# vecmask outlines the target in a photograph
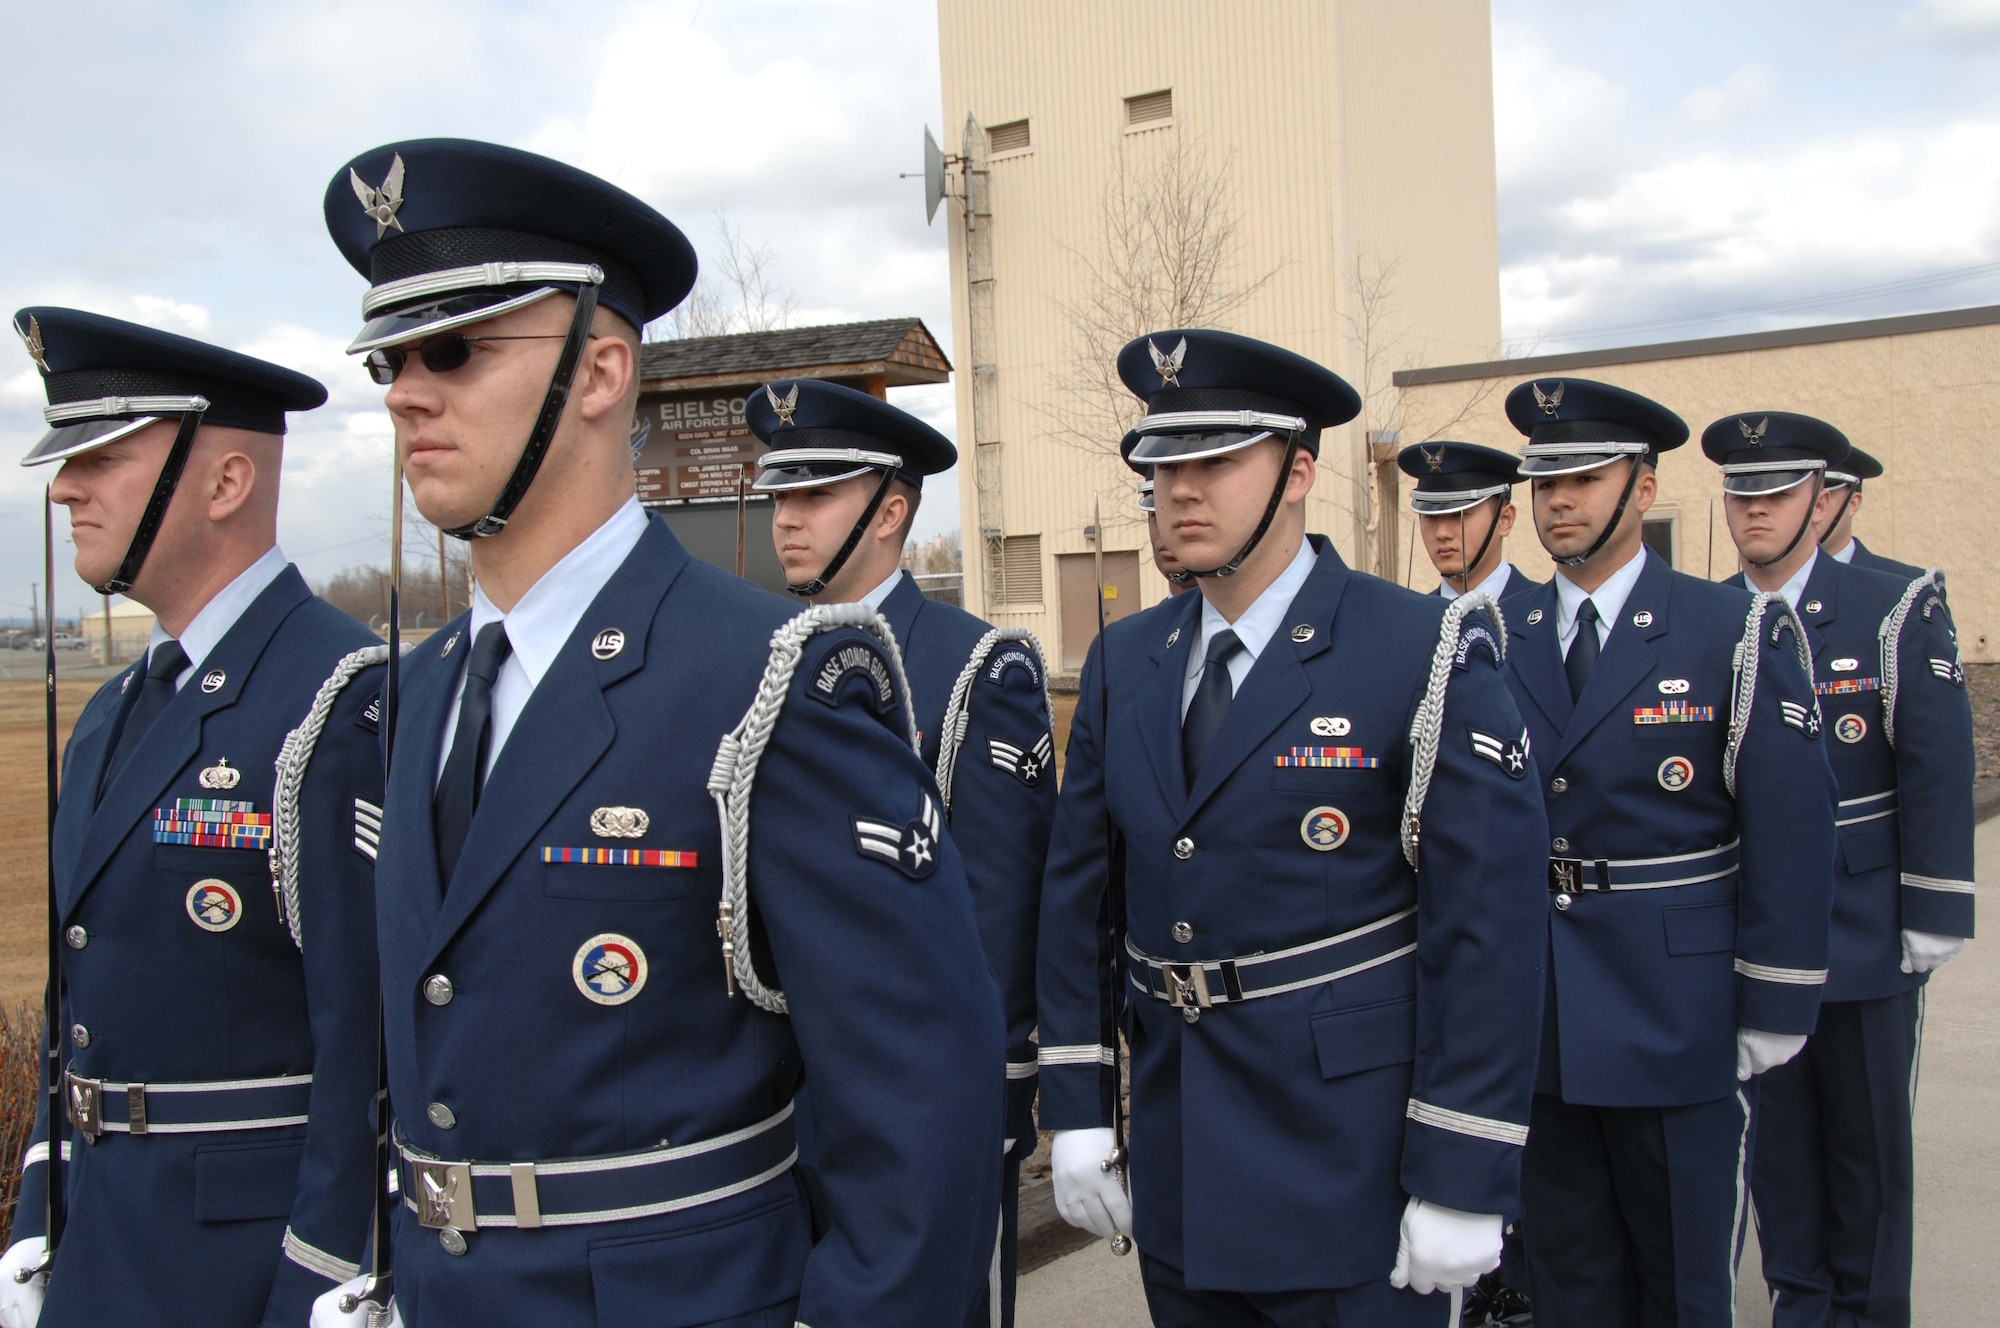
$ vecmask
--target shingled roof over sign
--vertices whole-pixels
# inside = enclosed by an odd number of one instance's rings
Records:
[[[757,383],[779,377],[865,378],[880,375],[887,387],[948,381],[952,366],[920,318],[909,317],[647,343],[642,347],[640,366],[643,391],[658,391]]]

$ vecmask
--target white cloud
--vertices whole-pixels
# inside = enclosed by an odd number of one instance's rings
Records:
[[[207,331],[211,322],[209,310],[201,305],[148,294],[134,294],[129,299],[131,321],[183,335],[199,336]]]
[[[1738,68],[1721,84],[1701,87],[1686,96],[1679,104],[1680,117],[1692,128],[1701,131],[1713,131],[1725,128],[1737,121],[1746,113],[1769,102],[1778,85],[1776,71],[1768,65],[1754,64]]]

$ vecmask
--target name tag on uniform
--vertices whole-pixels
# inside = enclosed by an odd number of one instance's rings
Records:
[[[1275,765],[1280,768],[1351,768],[1372,769],[1380,767],[1380,758],[1366,757],[1361,747],[1292,747],[1287,755],[1280,755],[1275,758]]]
[[[1636,707],[1633,712],[1634,725],[1647,726],[1682,723],[1703,723],[1714,722],[1716,709],[1713,705],[1701,706],[1685,702],[1669,701],[1656,706]]]
[[[153,837],[155,843],[202,847],[269,851],[272,832],[272,814],[255,812],[253,802],[236,800],[183,798],[166,807],[156,808],[154,816]]]
[[[544,846],[541,851],[544,863],[675,868],[696,868],[698,856],[694,851],[597,847],[560,847]]]

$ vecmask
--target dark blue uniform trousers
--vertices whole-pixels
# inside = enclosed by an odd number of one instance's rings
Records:
[[[1799,1057],[1761,1076],[1753,1191],[1765,1277],[1774,1293],[1773,1323],[1780,1328],[1909,1328],[1913,1252],[1913,1118],[1923,989],[1877,999],[1823,1004],[1816,1030]]]
[[[1154,1328],[1456,1328],[1463,1297],[1456,1294],[1423,1294],[1392,1287],[1386,1278],[1351,1288],[1278,1292],[1237,1293],[1188,1289],[1181,1270],[1141,1252],[1141,1274]]]
[[[1728,1328],[1734,1321],[1735,1275],[1747,1213],[1746,1172],[1753,1082],[1735,1096],[1679,1107],[1599,1107],[1570,1104],[1551,1094],[1536,1094],[1522,1176],[1525,1239],[1536,1328]]]

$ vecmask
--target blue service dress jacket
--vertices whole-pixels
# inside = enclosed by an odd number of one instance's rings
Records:
[[[1312,536],[1318,561],[1235,695],[1190,791],[1182,771],[1182,703],[1191,650],[1200,650],[1201,596],[1183,595],[1109,626],[1085,664],[1044,884],[1040,971],[1041,1125],[1057,1130],[1110,1124],[1109,948],[1101,920],[1114,863],[1122,861],[1126,941],[1117,976],[1131,1054],[1130,1174],[1136,1242],[1198,1287],[1246,1292],[1342,1288],[1385,1279],[1395,1261],[1400,1217],[1411,1194],[1459,1210],[1514,1215],[1530,1102],[1542,980],[1543,810],[1525,734],[1500,668],[1498,638],[1483,615],[1468,620],[1446,672],[1441,732],[1413,872],[1398,837],[1413,766],[1412,728],[1427,689],[1446,604],[1349,569],[1328,542]],[[1196,1020],[1133,985],[1158,981],[1130,952],[1181,963],[1261,958],[1202,970],[1212,996],[1298,982],[1296,989],[1196,1011]],[[1337,944],[1283,959],[1282,952],[1338,938]]]
[[[1920,988],[1930,975],[1901,972],[1901,930],[1971,937],[1974,923],[1974,763],[1971,715],[1953,622],[1939,590],[1928,578],[1902,578],[1820,556],[1797,606],[1813,651],[1815,685],[1823,716],[1826,753],[1839,789],[1830,961],[1825,1000],[1872,1000]],[[1896,615],[1894,637],[1882,635]]]
[[[967,729],[958,748],[945,822],[964,862],[985,949],[1006,1017],[1008,1081],[1006,1135],[1022,1149],[1034,1148],[1035,1048],[1035,962],[1042,873],[1058,790],[1042,657],[1030,642],[1003,639],[994,646],[972,684],[965,709]],[[960,674],[991,625],[956,607],[927,598],[906,573],[882,603],[880,610],[899,643],[914,702],[924,763],[936,771],[945,712]]]
[[[375,969],[372,863],[354,847],[357,807],[380,804],[383,777],[375,714],[381,667],[355,675],[331,711],[301,793],[300,950],[274,892],[269,857],[275,758],[345,654],[379,642],[358,623],[313,596],[295,568],[286,568],[254,601],[164,709],[122,770],[93,798],[126,710],[139,696],[143,663],[101,687],[80,715],[64,755],[54,849],[63,954],[65,1053],[70,1072],[96,1082],[104,1130],[92,1144],[68,1129],[68,1215],[41,1320],[42,1325],[301,1325],[314,1298],[355,1273],[367,1232],[374,1165]],[[27,1166],[13,1237],[43,1235],[47,1164]],[[144,1134],[135,1128],[128,1085],[143,1085]],[[37,1120],[31,1157],[47,1155],[47,1114]],[[173,1128],[248,1121],[259,1126],[179,1132]]]
[[[794,606],[693,558],[655,516],[534,690],[493,763],[453,876],[440,880],[432,806],[442,734],[470,647],[461,617],[416,648],[406,660],[377,875],[390,1089],[401,1147],[440,1164],[479,1163],[480,1173],[424,1172],[405,1159],[394,1249],[397,1302],[411,1327],[572,1323],[809,1324],[816,1328],[957,1323],[995,1248],[1004,1085],[1002,1025],[957,852],[941,829],[934,782],[910,743],[905,703],[881,648],[853,629],[808,637],[758,767],[747,847],[756,972],[789,1000],[789,1015],[771,1014],[728,986],[718,927],[723,844],[708,783],[719,745],[757,696],[775,633]],[[794,1165],[792,1100],[803,1079],[828,1229],[816,1246]]]
[[[1860,567],[1899,577],[1906,582],[1923,573],[1924,569],[1886,557],[1871,550],[1860,539],[1854,538],[1854,554],[1848,565]]]
[[[1732,664],[1753,599],[1744,591],[1676,573],[1648,549],[1646,562],[1579,697],[1572,699],[1558,636],[1558,597],[1554,584],[1508,606],[1510,680],[1529,726],[1547,797],[1551,889],[1543,904],[1550,951],[1550,987],[1537,1089],[1584,1106],[1675,1106],[1720,1099],[1736,1092],[1736,1028],[1794,1034],[1812,1032],[1826,976],[1834,837],[1834,785],[1823,752],[1823,726],[1781,600],[1759,627],[1754,695],[1730,793],[1723,774],[1735,684]]]

